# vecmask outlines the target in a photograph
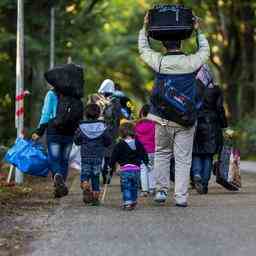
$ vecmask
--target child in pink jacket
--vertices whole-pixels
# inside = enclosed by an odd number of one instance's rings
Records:
[[[135,127],[136,137],[141,143],[144,147],[148,155],[149,161],[149,162],[148,166],[142,164],[141,169],[141,179],[142,195],[146,196],[148,193],[153,194],[155,190],[155,177],[153,167],[154,163],[155,143],[155,124],[153,121],[149,120],[146,118],[149,112],[150,106],[147,104],[142,107],[142,108],[140,112],[140,120],[137,122]]]

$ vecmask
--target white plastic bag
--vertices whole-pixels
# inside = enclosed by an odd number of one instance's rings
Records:
[[[74,144],[73,143],[72,149],[70,155],[69,163],[69,167],[75,169],[79,171],[81,171],[81,157],[80,146],[78,146]]]

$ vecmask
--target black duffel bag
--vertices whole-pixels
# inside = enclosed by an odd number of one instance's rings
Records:
[[[65,64],[57,66],[56,66],[52,69],[46,72],[44,76],[45,76],[46,81],[56,89],[56,91],[66,96],[78,98],[82,98],[83,97],[84,89],[84,72],[82,67],[78,65],[72,63],[70,64]]]
[[[180,5],[156,5],[153,9],[149,10],[149,20],[148,33],[151,38],[162,41],[173,40],[182,40],[186,39],[190,37],[193,31],[194,27],[194,17],[190,8],[186,8]]]

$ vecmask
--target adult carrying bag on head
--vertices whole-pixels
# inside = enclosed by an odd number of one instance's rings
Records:
[[[190,37],[193,31],[194,27],[193,22],[194,24],[194,17],[190,8],[186,8],[181,5],[156,5],[153,9],[149,10],[149,23],[148,32],[149,36],[157,40],[163,41],[170,40],[182,40],[186,39]]]
[[[153,109],[154,114],[158,115],[162,118],[175,122],[185,127],[191,127],[195,124],[197,117],[197,109],[200,104],[196,102],[196,82],[194,73],[184,74],[160,74],[161,69],[161,65],[160,63],[159,71],[156,75],[155,84],[152,91],[151,98],[151,102]]]
[[[57,130],[61,132],[65,131],[70,133],[74,133],[83,117],[83,104],[81,100],[77,98],[66,96],[60,96],[58,102],[56,118],[53,121],[54,126]]]
[[[19,169],[21,171],[26,174],[34,176],[38,176],[47,177],[49,172],[49,168],[48,159],[46,152],[42,144],[29,140],[18,138],[15,144],[10,148],[5,156],[5,161],[13,165]]]

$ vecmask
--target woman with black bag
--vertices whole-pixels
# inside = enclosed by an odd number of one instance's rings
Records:
[[[83,117],[83,104],[81,100],[83,93],[83,86],[84,82],[83,75],[83,70],[81,67],[74,64],[65,64],[54,68],[45,73],[45,79],[50,87],[50,89],[46,95],[38,128],[32,135],[32,140],[37,140],[46,132],[48,154],[49,166],[53,175],[54,187],[54,197],[59,198],[68,195],[68,189],[66,185],[66,181],[68,176],[68,166],[70,153],[72,148],[75,131]]]
[[[221,88],[214,84],[213,77],[207,65],[203,65],[197,75],[197,94],[201,103],[198,113],[198,117],[196,131],[194,140],[192,164],[191,175],[196,189],[199,194],[208,194],[208,184],[210,179],[213,166],[213,156],[221,151],[223,144],[223,140],[222,129],[227,127],[227,121],[223,104],[223,94]]]

